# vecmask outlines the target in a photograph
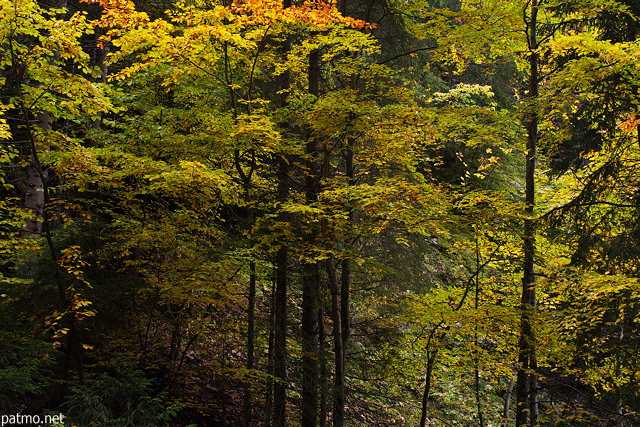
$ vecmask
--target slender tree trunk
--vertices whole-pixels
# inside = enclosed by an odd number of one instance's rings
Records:
[[[319,333],[318,338],[319,344],[320,366],[320,419],[319,426],[323,427],[327,425],[328,406],[329,388],[327,366],[327,346],[325,334],[324,315],[324,311],[321,307],[318,311],[318,325]],[[343,267],[343,279],[345,278],[344,271],[344,264]],[[317,76],[319,81],[320,76],[319,71]],[[319,94],[320,88],[316,88]],[[319,58],[314,60],[318,62]],[[350,277],[346,276],[348,281]],[[343,286],[346,284],[343,280]]]
[[[311,427],[317,425],[318,412],[319,372],[318,367],[319,355],[317,318],[320,276],[318,263],[314,260],[308,260],[303,266],[302,297],[302,367],[303,371],[302,388],[302,425]],[[318,151],[318,140],[310,135],[305,150],[307,156],[305,182],[305,195],[306,203],[311,204],[317,202],[320,170],[317,162]],[[319,65],[320,61],[319,51],[313,51],[309,56],[308,79],[308,90],[311,95],[319,96],[320,71]],[[312,251],[317,244],[318,231],[315,224],[311,224],[311,228],[304,237],[307,248]]]
[[[256,293],[256,266],[254,261],[251,261],[249,266],[250,270],[248,301],[247,347],[247,369],[250,370],[254,369],[255,357],[254,351],[255,343],[255,315]],[[251,426],[253,413],[251,385],[249,383],[245,392],[245,421],[245,426],[247,427]]]
[[[286,346],[287,330],[287,299],[288,277],[288,249],[285,242],[278,248],[275,261],[276,269],[276,277],[273,306],[274,315],[273,346],[273,373],[277,380],[273,383],[272,416],[272,427],[284,427],[286,423],[286,384],[287,350]],[[289,171],[289,163],[284,153],[277,163],[278,187],[278,203],[283,203],[288,199],[290,186]],[[280,108],[285,108],[288,103],[288,90],[290,86],[290,73],[286,71],[278,77],[278,86],[280,90],[278,102]],[[288,36],[279,47],[279,53],[283,58],[289,53],[291,46]],[[280,213],[279,217],[284,222],[289,220],[287,213]],[[291,6],[291,0],[284,0],[283,7],[287,8]],[[289,128],[289,123],[283,123],[282,126],[285,131]]]
[[[335,393],[338,398],[337,403],[341,406],[340,411],[343,424],[344,414],[344,408],[346,401],[346,372],[348,343],[350,332],[350,301],[352,266],[350,258],[342,259],[342,269],[340,282],[339,299],[339,317],[341,329],[340,333],[341,347],[335,351],[342,353],[342,359],[340,363],[341,373],[338,379],[338,366],[336,366],[336,385],[338,389]],[[345,167],[345,172],[349,186],[355,185],[354,147],[356,140],[353,132],[349,129],[346,143],[347,145],[344,151]],[[352,231],[355,220],[355,212],[350,206],[348,209],[348,225],[349,231]],[[349,76],[349,88],[356,92],[358,84],[358,77],[355,73]],[[347,6],[348,0],[342,0],[340,3],[340,13],[347,18],[348,14]],[[355,114],[349,114],[347,126],[355,119]],[[355,60],[358,54],[353,52],[352,56]],[[347,236],[347,242],[351,239],[350,232]]]
[[[427,371],[425,377],[425,383],[423,393],[421,409],[421,414],[420,427],[426,427],[427,418],[429,406],[428,402],[432,381],[433,369],[435,364],[437,353],[436,351],[433,351],[427,348]]]
[[[275,261],[276,271],[273,306],[274,315],[273,348],[273,363],[274,369],[273,373],[276,378],[273,388],[273,410],[272,427],[284,427],[286,423],[286,384],[287,350],[286,346],[287,330],[287,299],[289,256],[286,242],[278,248]],[[284,157],[279,160],[278,187],[278,196],[280,203],[286,202],[289,192],[289,164]],[[280,219],[284,222],[289,221],[288,214],[280,212]]]
[[[523,248],[524,255],[521,306],[521,320],[519,346],[518,367],[516,390],[517,405],[516,412],[516,426],[533,425],[537,423],[538,410],[537,397],[537,376],[536,343],[532,320],[532,316],[536,306],[535,271],[534,267],[535,249],[535,223],[533,217],[535,202],[535,173],[539,118],[536,111],[531,111],[527,128],[528,139],[527,148],[525,190],[526,213]],[[539,65],[537,31],[538,0],[532,0],[528,25],[530,65],[529,98],[534,100],[538,95],[539,90],[538,73]]]
[[[286,423],[286,367],[287,351],[286,347],[287,329],[287,298],[289,258],[287,244],[282,242],[277,251],[275,260],[276,272],[273,305],[274,316],[273,339],[273,356],[274,376],[278,379],[274,382],[273,391],[273,409],[272,426],[277,427],[284,427]],[[289,164],[286,158],[282,157],[278,163],[278,198],[280,203],[285,202],[289,194]],[[290,220],[287,213],[279,213],[280,221],[285,222]],[[283,100],[283,105],[287,100]]]
[[[341,335],[343,346],[345,350],[345,364],[346,362],[346,353],[347,343],[350,332],[350,294],[351,272],[351,259],[344,259],[342,262],[341,283],[340,296],[341,294],[340,302],[341,322],[342,330]],[[354,214],[350,213],[350,221],[352,218]]]
[[[276,427],[284,427],[286,424],[286,360],[287,352],[286,348],[287,314],[287,293],[288,253],[287,246],[281,246],[278,250],[276,256],[276,276],[274,306],[274,355],[273,359],[274,367],[274,375],[276,379],[273,392],[273,416],[272,425]]]
[[[479,427],[484,427],[485,425],[484,420],[484,416],[482,406],[480,383],[479,358],[477,354],[476,354],[474,362],[475,366],[474,367],[474,376],[475,376],[474,380],[475,392],[476,406],[479,423]],[[476,335],[476,341],[475,345],[477,346],[478,344]]]
[[[344,354],[342,334],[342,326],[340,308],[340,291],[333,256],[330,256],[326,262],[330,285],[332,308],[333,332],[335,367],[333,398],[333,426],[340,427],[344,425],[345,392],[344,381]]]
[[[478,338],[478,325],[476,321],[474,337],[475,351],[474,360],[475,394],[478,418],[480,427],[485,427],[482,405],[480,385],[480,369],[479,365],[480,361],[478,347],[479,343]],[[475,292],[474,307],[477,313],[479,308],[480,298],[480,273],[481,269],[480,265],[480,253],[477,227],[475,231],[476,268],[477,274],[475,278]]]
[[[347,344],[350,333],[350,302],[351,270],[351,260],[347,258],[342,261],[341,287],[340,296],[342,328],[342,337],[344,353],[344,363],[346,367],[347,351]],[[351,134],[347,139],[347,146],[344,153],[345,161],[345,172],[348,179],[348,185],[351,186],[355,185],[355,177],[354,156],[353,147],[355,143],[355,138]],[[353,209],[348,208],[348,227],[351,232],[355,219],[355,213]],[[357,76],[353,75],[350,79],[350,87],[355,90],[357,86]],[[353,115],[350,115],[350,120],[354,119]]]
[[[319,289],[318,284],[320,278],[318,264],[314,262],[308,262],[303,265],[302,327],[302,426],[317,426],[318,418],[319,364],[319,341],[317,315],[318,317],[318,297]]]
[[[270,375],[267,381],[265,412],[267,420],[273,420],[273,406],[274,384],[273,376],[275,372],[274,364],[275,350],[275,311],[276,277],[274,277],[273,282],[272,291],[270,299],[269,330],[267,364],[267,371]]]
[[[251,370],[254,366],[255,313],[256,291],[256,268],[255,261],[251,260],[249,264],[249,279],[248,290],[247,313],[247,369]],[[245,171],[240,159],[239,151],[235,149],[235,165],[244,187],[243,196],[245,203],[250,202],[251,184],[252,177],[256,166],[255,157],[255,153],[251,152],[251,159],[249,163],[249,168]],[[250,426],[252,417],[252,406],[251,385],[247,383],[246,387],[244,401],[244,416],[245,426]],[[248,207],[246,217],[246,228],[249,232],[248,245],[250,249],[253,247],[253,239],[251,232],[254,222],[254,212],[252,207]]]
[[[503,416],[503,427],[508,427],[509,418],[509,412],[511,404],[511,400],[515,384],[517,371],[516,373],[515,371],[510,380],[509,385],[507,390],[503,407],[502,418]]]
[[[24,205],[28,209],[32,212],[32,217],[26,219],[26,227],[21,237],[27,237],[33,234],[38,235],[42,233],[42,223],[44,215],[45,201],[45,195],[44,186],[46,185],[45,181],[48,176],[47,170],[43,169],[39,166],[39,162],[32,153],[30,163],[25,167],[26,181],[27,186]],[[51,119],[51,115],[45,112],[36,116],[36,124],[40,129],[47,130],[52,130]]]
[[[328,410],[327,404],[328,396],[328,377],[326,355],[326,347],[327,347],[325,334],[324,313],[323,308],[319,308],[318,313],[319,344],[320,366],[320,403],[319,426],[322,427],[326,426]]]

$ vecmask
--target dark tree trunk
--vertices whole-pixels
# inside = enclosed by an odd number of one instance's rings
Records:
[[[273,377],[275,370],[274,366],[275,348],[275,306],[276,284],[276,279],[274,276],[272,291],[270,298],[269,329],[267,365],[267,371],[270,375],[267,382],[265,409],[265,413],[268,420],[273,420],[273,408],[274,382]]]
[[[344,353],[344,363],[346,366],[346,355],[347,343],[350,333],[350,302],[351,270],[351,260],[347,258],[342,261],[341,288],[341,298],[340,302],[341,306],[342,332],[342,337]],[[347,147],[344,154],[345,158],[345,172],[348,179],[348,184],[351,186],[355,185],[355,177],[354,156],[353,147],[355,143],[355,137],[349,136],[347,139]],[[349,230],[352,230],[355,219],[355,212],[349,206],[348,216]],[[355,90],[357,85],[357,80],[356,76],[351,76],[351,88]],[[351,115],[350,120],[355,118]]]
[[[302,320],[302,415],[302,426],[317,426],[318,414],[319,369],[319,348],[317,315],[318,311],[318,293],[319,271],[317,263],[306,263],[303,268]]]
[[[287,314],[287,289],[288,251],[286,246],[281,246],[277,251],[275,263],[276,265],[276,274],[274,308],[274,355],[273,359],[274,369],[273,373],[276,378],[273,389],[273,416],[272,425],[276,427],[284,427],[286,424],[286,360],[287,352],[286,348]]]
[[[474,353],[474,377],[475,394],[479,427],[485,427],[484,419],[484,415],[482,407],[482,400],[480,382],[480,360],[478,348],[479,348],[478,335],[478,329],[477,318],[476,321],[474,339],[475,348]],[[481,291],[480,286],[480,272],[481,270],[479,242],[476,228],[475,233],[476,268],[475,287],[474,309],[477,311],[479,309],[480,301],[480,295]]]
[[[342,334],[342,326],[340,308],[340,291],[333,256],[326,260],[330,285],[332,308],[333,332],[335,369],[333,399],[333,426],[340,427],[344,425],[345,392],[344,389],[344,354]]]
[[[317,425],[318,411],[319,374],[318,365],[319,358],[318,331],[317,319],[320,276],[318,262],[310,259],[303,264],[302,297],[302,368],[303,372],[302,387],[302,425],[311,427]],[[317,202],[319,181],[319,171],[317,158],[318,144],[317,139],[310,135],[305,150],[307,156],[305,182],[305,198],[307,203],[311,204]],[[308,88],[311,95],[319,96],[320,72],[319,65],[320,61],[319,52],[314,50],[309,56],[308,79]],[[306,247],[312,251],[317,244],[317,228],[315,224],[311,224],[304,237]]]
[[[521,318],[516,395],[517,402],[516,413],[516,426],[533,425],[537,423],[538,410],[537,397],[537,379],[536,342],[532,322],[532,316],[536,306],[535,269],[534,263],[535,253],[535,223],[533,217],[535,202],[535,178],[536,154],[538,135],[538,115],[536,111],[531,111],[529,121],[527,125],[527,149],[525,191],[526,213],[523,247],[524,256],[521,307]],[[528,27],[530,64],[529,98],[534,99],[538,96],[539,86],[538,75],[539,59],[537,51],[538,44],[537,35],[538,0],[533,0],[530,7],[530,13]]]
[[[324,317],[324,311],[321,307],[318,311],[319,346],[320,362],[320,403],[319,426],[322,427],[326,426],[328,410],[327,402],[328,398],[328,378],[326,354],[326,343]]]
[[[249,266],[250,270],[248,301],[247,347],[247,369],[250,370],[254,369],[255,357],[254,351],[255,343],[255,315],[256,293],[256,266],[254,261],[251,261]],[[252,402],[251,384],[247,384],[247,388],[245,392],[245,415],[244,413],[246,427],[251,426],[253,413]]]
[[[273,337],[273,374],[276,378],[273,387],[273,414],[272,425],[278,427],[284,427],[286,423],[286,410],[287,390],[286,383],[287,361],[287,296],[289,261],[289,251],[286,244],[281,244],[277,251],[275,260],[276,270],[276,279],[274,288],[273,309],[274,314]],[[285,201],[289,194],[289,165],[286,159],[282,158],[279,162],[278,191],[278,197],[281,203]],[[286,221],[288,218],[286,213],[280,213],[281,221]]]
[[[425,377],[425,382],[422,399],[420,427],[426,427],[427,418],[429,405],[428,402],[432,381],[433,369],[435,364],[437,352],[427,349],[427,371]]]
[[[287,332],[287,299],[288,277],[288,249],[285,242],[281,244],[277,251],[275,262],[276,268],[276,276],[273,301],[273,354],[272,358],[273,368],[273,375],[277,378],[273,384],[272,403],[272,427],[284,427],[286,423],[286,384],[287,352],[286,344]],[[290,180],[289,175],[289,163],[284,153],[277,163],[278,189],[278,203],[285,203],[289,195]],[[285,108],[288,103],[288,90],[290,86],[290,73],[286,71],[279,76],[277,85],[280,91],[277,100],[280,108]],[[279,54],[285,58],[291,49],[290,38],[285,38],[279,48]],[[289,219],[287,213],[279,213],[280,219],[283,223]],[[291,0],[284,0],[282,7],[287,8],[291,6]],[[289,123],[283,123],[282,126],[285,131],[289,128]]]
[[[516,379],[515,375],[518,372],[514,372],[514,375],[512,375],[507,390],[503,407],[502,415],[503,417],[503,422],[502,426],[507,427],[508,425],[509,412],[510,410],[512,396],[515,384]]]

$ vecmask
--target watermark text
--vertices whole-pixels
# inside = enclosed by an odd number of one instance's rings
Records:
[[[25,425],[32,426],[42,426],[59,425],[64,424],[64,420],[65,416],[63,414],[51,415],[26,415],[18,413],[19,414],[4,414],[0,415],[0,427],[9,426]]]

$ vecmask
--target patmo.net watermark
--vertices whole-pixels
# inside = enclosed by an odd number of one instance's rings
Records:
[[[65,416],[63,414],[51,415],[26,415],[17,413],[19,414],[0,414],[0,427],[9,426],[18,426],[22,425],[29,426],[42,426],[63,425]]]

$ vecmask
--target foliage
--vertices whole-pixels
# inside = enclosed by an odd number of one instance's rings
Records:
[[[115,376],[103,373],[92,380],[90,384],[83,386],[74,386],[64,406],[68,411],[69,419],[82,425],[127,426],[156,426],[167,425],[169,420],[175,416],[180,407],[180,403],[166,404],[166,393],[154,393],[151,381],[145,377],[143,372],[130,368],[119,367]]]
[[[89,0],[56,8],[23,0],[0,0],[0,348],[0,410],[34,412],[63,410],[78,425],[276,425],[276,389],[284,387],[287,422],[303,422],[310,401],[323,426],[331,416],[336,425],[436,425],[498,425],[514,419],[513,387],[523,315],[531,316],[536,338],[541,424],[602,425],[612,413],[622,426],[637,423],[638,269],[638,11],[634,3],[609,0],[537,2],[539,44],[533,45],[530,1],[299,1],[168,2],[162,6],[133,1]],[[536,228],[538,307],[530,312],[520,302],[524,239],[532,223]],[[535,210],[523,204],[525,145],[534,116],[540,124]],[[538,96],[532,96],[532,57],[539,63]],[[344,390],[344,420],[340,419],[340,390]],[[317,394],[309,399],[309,377]]]

